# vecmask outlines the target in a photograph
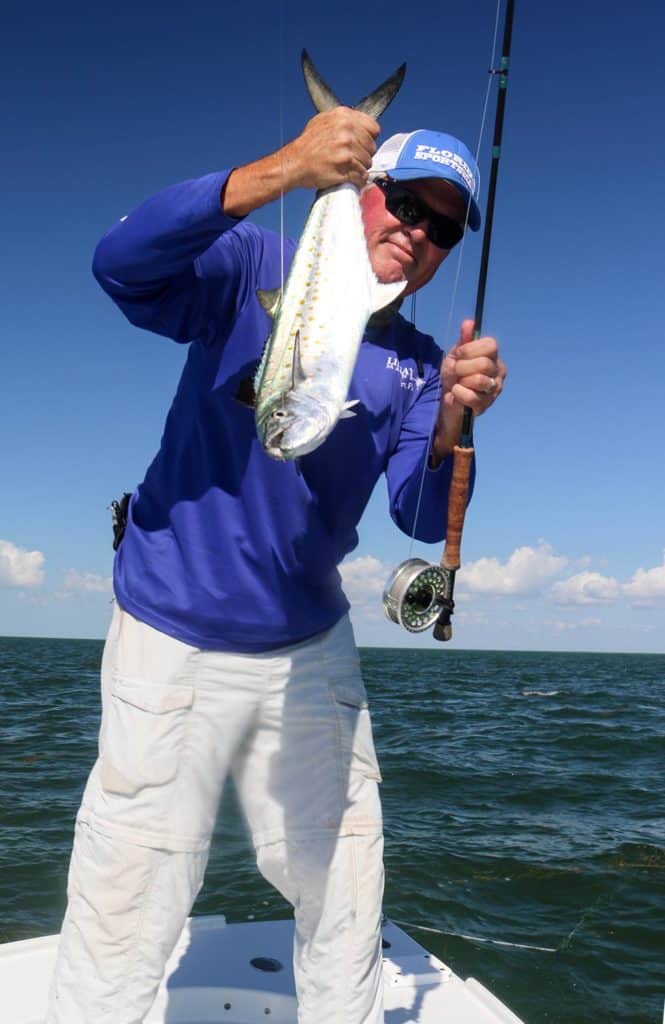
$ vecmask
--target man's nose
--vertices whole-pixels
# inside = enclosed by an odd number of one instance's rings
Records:
[[[427,218],[425,218],[412,225],[403,225],[404,232],[416,242],[423,241],[426,235],[428,224]]]

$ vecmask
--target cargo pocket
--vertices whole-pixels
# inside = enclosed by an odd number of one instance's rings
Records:
[[[188,713],[193,703],[193,687],[157,684],[116,676],[113,680],[104,718],[101,749],[101,784],[107,792],[131,796],[146,787],[163,786],[176,776],[186,733]]]
[[[357,688],[340,683],[331,683],[331,689],[336,711],[343,756],[351,771],[360,772],[365,778],[377,781],[382,781],[375,750],[368,704],[365,693]]]

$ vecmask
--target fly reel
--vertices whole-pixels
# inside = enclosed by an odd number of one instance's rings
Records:
[[[446,607],[452,612],[452,575],[440,566],[431,564],[419,558],[411,558],[401,563],[394,571],[386,584],[383,595],[383,607],[388,619],[404,627],[410,632],[422,632],[436,623],[441,613]]]

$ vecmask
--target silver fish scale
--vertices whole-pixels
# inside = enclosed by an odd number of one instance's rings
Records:
[[[296,334],[300,333],[300,354],[305,375],[311,380],[320,372],[322,356],[328,370],[331,363],[348,362],[344,355],[350,340],[356,355],[359,338],[350,339],[344,328],[359,325],[362,332],[369,314],[370,284],[368,277],[371,272],[366,251],[356,190],[350,185],[318,196],[313,206],[286,282],[282,307],[278,311],[259,374],[257,390],[263,403],[292,388]],[[352,298],[359,298],[361,307],[354,314],[349,308]]]
[[[294,415],[305,427],[297,431],[304,438],[308,430],[306,423],[311,417],[313,436],[319,444],[321,420],[329,422],[328,433],[342,414],[364,330],[379,289],[389,302],[403,289],[404,284],[378,285],[370,264],[364,233],[357,189],[351,185],[342,185],[322,193],[315,200],[298,246],[257,377],[256,389],[256,415],[259,435],[264,439],[273,409],[286,407],[292,423]],[[302,376],[294,372],[294,361],[298,336]],[[305,449],[312,450],[305,438]]]
[[[316,321],[312,311],[320,298],[321,276],[320,264],[323,245],[322,233],[326,217],[326,205],[319,199],[314,203],[302,238],[295,255],[285,286],[281,305],[277,312],[272,332],[267,344],[257,375],[256,391],[259,396],[258,410],[278,396],[291,390],[293,378],[293,364],[296,336],[300,331],[300,345],[301,357],[309,363],[312,349],[321,343],[321,337],[313,338],[313,326]]]

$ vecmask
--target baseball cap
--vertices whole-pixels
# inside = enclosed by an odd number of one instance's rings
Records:
[[[387,173],[391,179],[405,181],[420,178],[442,178],[455,184],[469,205],[468,225],[475,232],[481,226],[481,213],[478,205],[479,189],[479,170],[473,155],[461,140],[449,134],[425,129],[421,129],[408,133],[398,133],[387,139],[377,150],[372,161],[370,175],[375,176],[379,173]]]

